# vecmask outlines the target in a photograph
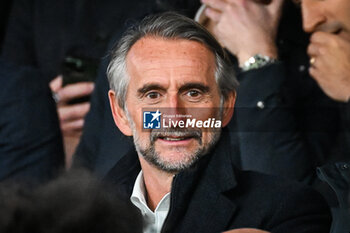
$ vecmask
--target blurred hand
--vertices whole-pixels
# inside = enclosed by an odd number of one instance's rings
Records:
[[[310,39],[310,44],[308,48],[308,53],[313,63],[311,66],[309,71],[311,76],[317,81],[319,85],[328,96],[338,101],[347,102],[350,97],[350,42],[334,34],[323,32],[314,32]]]
[[[66,158],[66,166],[68,169],[71,165],[72,156],[80,140],[84,123],[84,117],[88,112],[90,108],[90,102],[68,105],[68,102],[77,98],[87,96],[91,94],[94,88],[94,82],[83,82],[72,84],[62,87],[62,83],[63,81],[62,76],[59,76],[50,82],[50,87],[52,92],[55,93],[57,104],[57,110],[59,118],[61,131],[62,131],[64,143]]]
[[[87,96],[91,94],[94,88],[94,82],[84,82],[68,85],[62,88],[62,77],[58,76],[50,83],[50,87],[52,91],[56,94],[58,101],[57,106],[60,123],[60,126],[64,136],[71,136],[80,135],[84,122],[84,118],[90,108],[90,102],[68,105],[69,101],[82,97]]]
[[[284,0],[272,0],[268,5],[261,2],[249,0],[200,0],[209,7],[205,11],[207,16],[214,24],[212,28],[214,35],[219,41],[221,45],[237,56],[240,64],[241,65],[251,57],[257,54],[267,55],[272,58],[277,58],[278,53],[275,41],[278,27],[281,15],[282,7]]]
[[[257,229],[247,228],[243,228],[245,229],[238,229],[222,232],[225,233],[269,233],[269,232]]]

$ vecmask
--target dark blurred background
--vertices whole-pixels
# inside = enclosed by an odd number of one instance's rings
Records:
[[[6,29],[6,26],[11,8],[12,4],[12,0],[1,0],[0,7],[0,51],[1,53],[3,42],[3,41]]]

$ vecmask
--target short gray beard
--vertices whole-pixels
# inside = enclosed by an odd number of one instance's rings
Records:
[[[202,139],[202,134],[201,130],[197,129],[186,129],[172,128],[166,130],[158,131],[152,130],[150,136],[150,144],[148,148],[144,148],[139,141],[138,135],[133,128],[134,136],[134,141],[137,152],[148,162],[153,165],[160,170],[169,173],[175,174],[189,168],[194,164],[202,157],[210,152],[220,138],[221,130],[216,131],[210,135],[209,143],[203,146]],[[155,142],[158,138],[157,134],[163,135],[182,136],[189,136],[195,132],[201,136],[197,137],[192,137],[199,141],[198,142],[200,146],[193,152],[183,156],[183,159],[175,162],[173,161],[166,161],[159,155],[155,149]],[[174,150],[179,153],[185,153],[180,149],[175,147]]]
[[[125,112],[128,120],[131,126],[133,133],[133,138],[135,147],[137,152],[139,156],[141,156],[150,164],[162,171],[173,174],[176,174],[191,167],[193,165],[201,158],[210,152],[214,147],[219,140],[221,135],[221,129],[215,129],[212,134],[209,135],[209,142],[205,145],[203,145],[202,140],[202,129],[187,129],[181,128],[159,129],[155,129],[151,130],[150,137],[150,145],[147,147],[141,144],[139,135],[137,133],[135,124],[130,115],[125,104]],[[155,142],[159,137],[160,135],[165,136],[190,136],[198,140],[199,146],[197,150],[190,154],[183,156],[185,158],[179,161],[173,162],[165,161],[157,152],[155,148]],[[218,115],[222,117],[222,104]],[[180,153],[183,153],[177,148],[173,148]]]

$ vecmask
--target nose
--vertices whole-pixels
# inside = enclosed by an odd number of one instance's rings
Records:
[[[303,24],[303,28],[305,32],[311,33],[317,30],[318,26],[322,25],[326,20],[327,19],[324,13],[324,9],[321,1],[315,0],[303,0],[302,3],[302,10]]]
[[[176,94],[178,93],[171,93],[170,95],[169,93],[167,104],[168,106],[167,107],[174,110],[175,111],[179,108],[181,107],[181,101],[178,95]]]
[[[170,94],[169,94],[166,108],[167,110],[166,109],[167,114],[171,115],[172,120],[180,120],[183,118],[178,116],[185,114],[183,112],[184,108],[183,103],[182,105],[181,98],[176,94],[178,93],[172,93]]]

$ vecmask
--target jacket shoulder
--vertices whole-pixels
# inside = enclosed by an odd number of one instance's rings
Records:
[[[237,187],[230,193],[231,197],[236,199],[240,209],[242,219],[250,218],[251,224],[259,225],[261,229],[265,229],[269,231],[278,232],[323,232],[328,233],[331,223],[331,216],[329,208],[323,197],[317,192],[311,188],[300,183],[291,181],[274,176],[251,171],[236,171]]]

